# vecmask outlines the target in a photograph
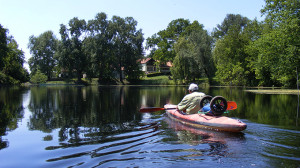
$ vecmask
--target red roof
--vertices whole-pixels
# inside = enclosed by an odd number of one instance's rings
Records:
[[[153,58],[146,58],[141,60],[141,64],[147,63],[148,61],[152,59]]]

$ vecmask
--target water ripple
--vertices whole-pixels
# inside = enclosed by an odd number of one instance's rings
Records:
[[[146,125],[139,128],[133,129],[132,132],[120,134],[116,135],[108,136],[103,139],[96,140],[92,141],[88,141],[80,142],[72,144],[66,144],[62,143],[61,145],[57,146],[50,146],[45,149],[47,150],[51,150],[64,149],[84,146],[89,145],[104,145],[98,148],[86,151],[74,153],[67,155],[62,156],[48,159],[47,162],[52,162],[69,159],[73,158],[77,158],[86,155],[92,158],[100,157],[102,156],[121,153],[121,155],[124,155],[136,152],[139,152],[139,149],[128,151],[129,150],[136,147],[144,144],[151,141],[150,137],[153,137],[160,133],[158,130],[159,125],[156,123],[151,123],[153,124]]]

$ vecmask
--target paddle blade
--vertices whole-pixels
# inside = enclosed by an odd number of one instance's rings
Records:
[[[164,108],[156,107],[143,107],[145,108],[140,108],[140,110],[139,111],[143,113],[152,112],[161,111],[162,110],[166,110]]]
[[[234,110],[238,107],[237,106],[236,102],[232,101],[227,101],[227,110]]]

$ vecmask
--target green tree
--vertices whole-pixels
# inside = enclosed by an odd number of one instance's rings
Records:
[[[176,43],[175,48],[176,56],[174,60],[174,66],[172,69],[172,74],[175,80],[176,79],[188,81],[195,81],[196,78],[205,77],[211,78],[213,74],[213,64],[211,54],[212,43],[212,39],[206,30],[203,29],[203,25],[199,24],[196,20],[190,26],[186,27],[185,35],[182,35]]]
[[[31,77],[30,81],[35,84],[37,84],[46,83],[47,79],[47,76],[44,74],[39,70],[37,70],[35,74]]]
[[[142,44],[144,39],[143,40],[142,30],[136,30],[137,22],[131,17],[127,17],[124,19],[120,17],[114,15],[110,23],[111,29],[113,33],[113,39],[112,37],[113,45],[113,57],[114,55],[116,61],[114,65],[114,66],[119,73],[120,77],[120,81],[123,82],[122,71],[123,68],[124,70],[124,75],[128,77],[129,79],[133,79],[137,77],[137,73],[139,73],[138,63],[137,60],[141,58],[142,58],[143,50]]]
[[[137,60],[139,60],[142,58],[143,54],[143,43],[144,39],[143,34],[141,28],[140,30],[136,30],[137,22],[132,18],[125,18],[125,21],[126,19],[128,25],[132,31],[129,32],[132,32],[128,35],[126,47],[125,48],[126,58],[124,61],[124,72],[126,76],[126,78],[130,81],[134,81],[138,79],[142,74],[142,73],[139,68],[139,64]]]
[[[165,30],[160,31],[149,38],[147,38],[147,43],[146,47],[151,50],[151,56],[155,59],[161,61],[161,63],[164,63],[168,61],[173,61],[176,55],[175,51],[174,50],[174,46],[175,42],[179,39],[180,35],[184,34],[186,29],[190,24],[190,21],[181,18],[171,21],[168,26]]]
[[[263,22],[259,22],[255,19],[250,21],[249,21],[247,25],[244,29],[242,35],[243,39],[245,39],[245,45],[243,48],[244,51],[246,56],[245,57],[244,63],[243,65],[246,71],[246,74],[248,75],[245,76],[247,85],[252,86],[256,86],[259,84],[259,80],[256,78],[255,67],[255,61],[257,61],[257,52],[251,49],[252,44],[260,38],[262,37],[264,26]]]
[[[215,47],[213,52],[214,60],[217,69],[216,74],[216,75],[221,84],[232,85],[246,85],[246,72],[244,63],[245,64],[246,64],[245,59],[246,56],[244,51],[245,43],[248,41],[241,41],[244,39],[242,39],[240,34],[240,30],[236,29],[231,29],[228,35],[224,36],[224,38],[220,39],[216,42]]]
[[[112,34],[109,28],[109,23],[110,23],[107,19],[107,15],[104,13],[100,13],[96,15],[95,19],[91,20],[88,21],[87,28],[90,35],[86,39],[84,42],[84,48],[86,55],[90,55],[91,59],[91,66],[89,66],[88,73],[91,76],[96,76],[99,78],[99,82],[102,81],[111,81],[113,76],[113,71],[111,67],[114,63],[114,59],[111,55],[113,42],[112,41]]]
[[[72,76],[73,65],[71,59],[71,49],[72,51],[71,45],[71,41],[69,37],[69,33],[67,28],[65,25],[61,24],[60,26],[60,30],[59,32],[61,36],[61,40],[58,43],[57,51],[54,57],[58,62],[58,67],[60,67],[64,73],[69,73],[70,77]],[[63,74],[65,75],[67,74]]]
[[[30,36],[29,40],[29,44],[28,46],[32,55],[32,56],[29,60],[29,64],[32,75],[33,74],[38,70],[47,75],[48,79],[48,81],[51,77],[52,72],[53,74],[53,68],[56,66],[57,62],[54,58],[54,55],[56,51],[57,44],[57,40],[55,36],[52,31],[46,31],[37,37],[33,36],[34,35]]]
[[[255,73],[256,73],[261,85],[278,85],[291,87],[296,86],[296,66],[299,70],[300,60],[299,54],[300,34],[300,1],[296,0],[266,0],[266,6],[261,10],[262,14],[266,15],[265,23],[266,28],[263,33],[262,37],[257,40],[253,44],[251,48],[253,53],[257,53],[257,61],[253,63],[255,66]]]
[[[58,57],[60,67],[66,70],[71,74],[72,74],[74,70],[76,73],[78,83],[82,81],[81,80],[83,73],[87,71],[89,60],[87,56],[85,54],[83,47],[83,42],[86,38],[86,24],[85,20],[79,20],[79,19],[75,17],[69,21],[69,30],[65,25],[61,24],[60,29],[61,41],[59,44],[57,57]]]
[[[212,36],[216,39],[218,39],[226,35],[227,35],[230,30],[232,26],[236,26],[242,29],[242,28],[246,26],[249,21],[250,20],[246,17],[244,17],[239,14],[227,14],[221,25],[219,23],[216,28],[215,27],[212,33]]]
[[[1,24],[0,27],[0,84],[16,84],[28,81],[29,80],[27,71],[23,66],[24,62],[25,62],[24,58],[24,54],[23,51],[18,49],[18,45],[16,41],[15,41],[13,37],[8,35],[8,30],[3,28]]]
[[[4,65],[4,60],[7,56],[8,47],[7,46],[7,34],[8,30],[2,27],[1,23],[0,25],[0,72],[3,69]]]
[[[226,24],[226,31],[215,31],[215,37],[218,40],[215,42],[215,46],[213,50],[213,56],[215,65],[217,70],[216,75],[221,84],[230,85],[256,85],[257,83],[253,66],[250,61],[256,60],[257,56],[249,54],[248,47],[252,42],[257,40],[261,35],[261,24],[256,20],[252,21],[246,18],[239,15],[235,16],[228,14],[223,23],[229,23],[233,25]],[[229,15],[232,18],[239,18],[237,19],[229,19]],[[216,37],[217,34],[221,34]],[[228,22],[230,20],[233,22]]]
[[[23,65],[25,62],[25,58],[24,53],[22,50],[18,49],[18,45],[16,41],[11,37],[7,40],[9,41],[8,46],[8,52],[4,62],[5,62],[5,67],[3,68],[3,72],[7,75],[13,78],[19,82],[22,83],[29,81],[29,74],[27,70],[23,67]]]

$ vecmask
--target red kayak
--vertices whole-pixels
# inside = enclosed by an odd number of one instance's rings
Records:
[[[236,132],[240,132],[246,129],[247,125],[241,121],[237,119],[233,119],[225,116],[210,116],[203,114],[192,114],[188,115],[176,109],[177,105],[166,104],[164,107],[168,116],[172,119],[180,122],[184,124],[189,125],[193,127],[200,128],[209,129],[219,131]]]

